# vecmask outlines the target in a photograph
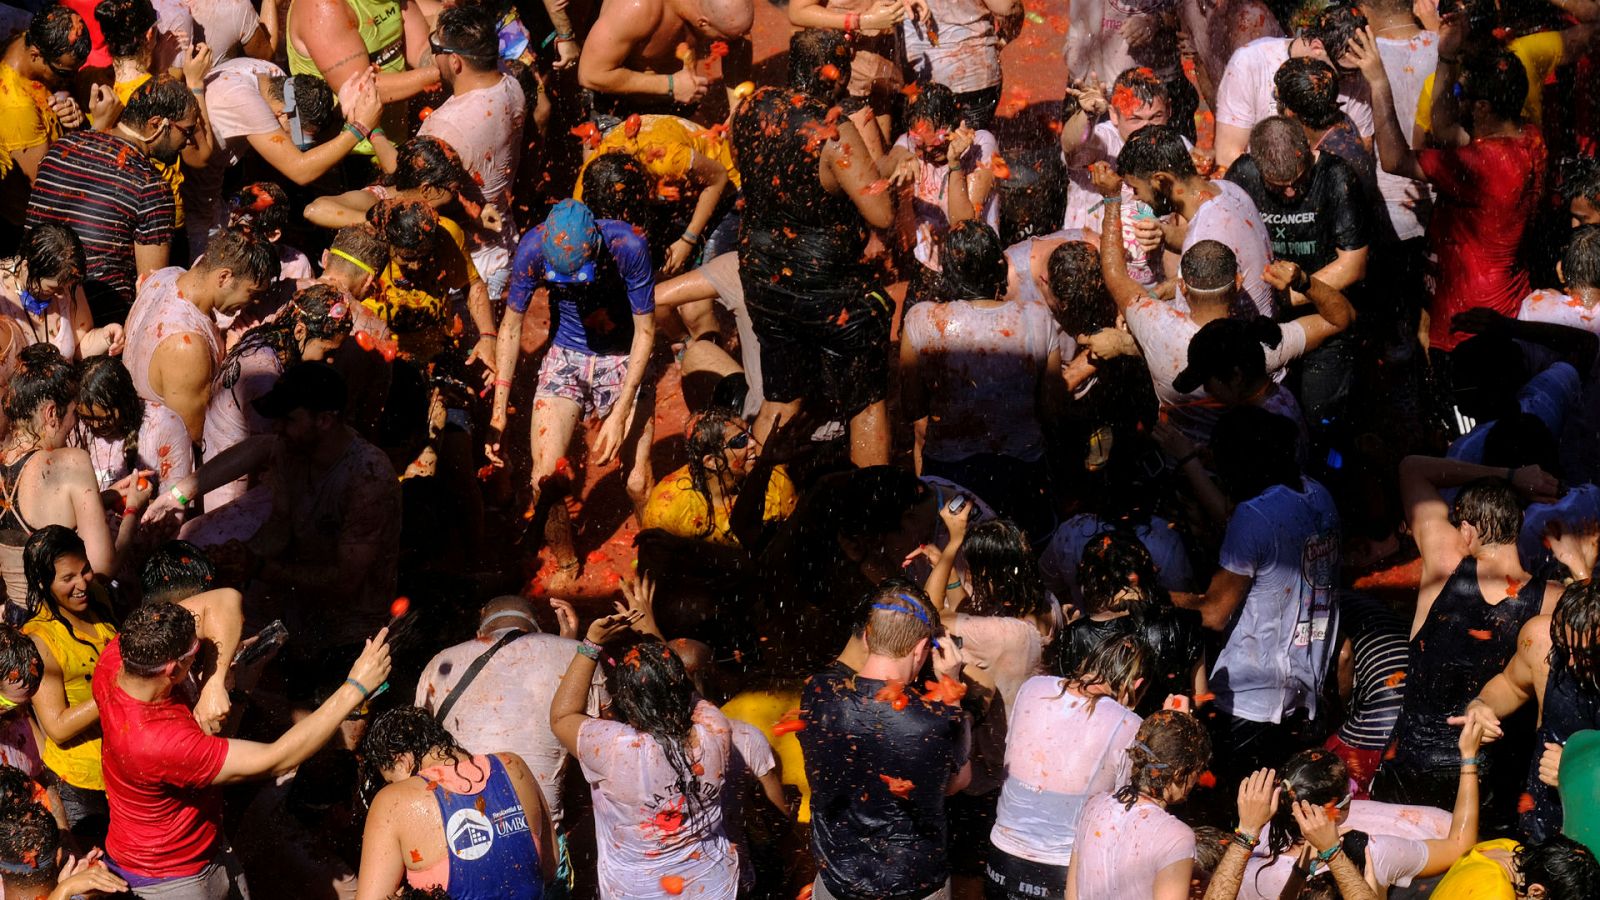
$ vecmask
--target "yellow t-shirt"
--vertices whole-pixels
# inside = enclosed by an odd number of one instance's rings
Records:
[[[398,260],[392,259],[380,277],[378,289],[374,295],[362,301],[363,305],[386,322],[396,338],[400,355],[411,361],[424,365],[445,349],[454,336],[454,309],[451,293],[466,289],[480,277],[465,246],[465,237],[461,228],[449,218],[440,217],[441,231],[437,233],[432,263],[439,267],[436,275],[425,282],[407,280]]]
[[[646,502],[641,521],[642,528],[658,528],[676,536],[697,539],[724,546],[740,546],[731,531],[730,508],[709,510],[706,498],[694,488],[689,468],[686,464],[657,483]],[[767,484],[763,515],[766,522],[783,520],[793,512],[797,502],[795,488],[784,467],[778,466],[773,472]]]
[[[1511,41],[1507,47],[1523,64],[1529,83],[1529,89],[1523,110],[1523,119],[1534,124],[1541,123],[1542,107],[1542,87],[1547,76],[1560,63],[1563,51],[1561,32],[1547,31],[1524,36]],[[1430,73],[1424,81],[1417,108],[1415,123],[1424,131],[1431,131],[1432,90],[1435,76]]]
[[[8,65],[0,63],[0,149],[5,151],[4,170],[9,171],[12,161],[9,155],[12,151],[24,150],[54,141],[62,135],[61,122],[50,106],[51,94],[43,84],[24,77]]]
[[[1503,867],[1483,854],[1483,850],[1499,850],[1514,852],[1520,845],[1513,839],[1497,839],[1479,843],[1450,868],[1430,896],[1434,900],[1516,900],[1515,888]]]
[[[771,691],[747,691],[734,696],[721,709],[727,717],[745,722],[759,728],[772,746],[775,756],[781,764],[781,783],[796,786],[800,796],[800,805],[797,814],[797,821],[808,824],[811,820],[810,803],[811,793],[805,773],[802,748],[796,734],[786,727],[781,735],[774,730],[789,712],[799,710],[801,696],[798,690],[775,690]]]
[[[23,626],[23,634],[38,637],[48,648],[62,671],[66,700],[69,707],[89,702],[93,699],[90,678],[101,654],[116,632],[114,627],[105,623],[94,625],[91,635],[74,635],[67,624],[54,616],[46,609],[42,609]],[[101,767],[101,740],[96,726],[62,747],[46,736],[41,752],[45,765],[60,778],[73,786],[89,790],[103,791],[105,787]]]
[[[732,159],[730,142],[726,136],[679,117],[667,115],[644,115],[641,119],[637,133],[631,137],[627,133],[627,123],[614,127],[605,134],[583,167],[601,154],[620,151],[634,156],[662,185],[675,187],[687,181],[691,169],[693,153],[698,153],[721,164],[727,171],[733,186],[737,189],[741,183],[741,176]],[[582,171],[573,196],[582,202]]]
[[[168,165],[151,157],[150,161],[170,187],[175,205],[174,228],[181,228],[184,224],[184,208],[180,192],[181,185],[184,179],[180,159]],[[127,103],[133,92],[151,79],[151,74],[145,73],[129,81],[116,82],[113,86],[114,93],[123,104]]]

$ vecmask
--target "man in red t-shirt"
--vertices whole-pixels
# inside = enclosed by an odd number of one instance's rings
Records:
[[[1514,318],[1529,290],[1529,272],[1521,250],[1525,233],[1543,190],[1547,151],[1537,126],[1523,122],[1521,112],[1530,87],[1525,70],[1516,57],[1506,50],[1482,50],[1466,60],[1464,75],[1462,54],[1467,25],[1460,13],[1446,16],[1440,30],[1439,61],[1431,98],[1431,148],[1413,152],[1397,118],[1388,79],[1370,32],[1355,36],[1351,49],[1372,89],[1379,159],[1388,173],[1430,182],[1440,198],[1428,231],[1438,268],[1429,331],[1430,356],[1444,388],[1449,384],[1449,352],[1468,336],[1453,329],[1453,317],[1474,307],[1487,307]]]
[[[133,893],[148,900],[215,900],[248,896],[239,867],[221,832],[221,785],[288,772],[308,758],[334,734],[345,717],[377,689],[391,670],[385,630],[369,641],[344,684],[320,708],[269,744],[205,735],[188,706],[172,696],[174,687],[185,682],[199,647],[194,615],[176,604],[158,601],[135,610],[99,659],[92,683],[103,735],[103,766],[111,821],[105,847],[111,868],[128,882]]]

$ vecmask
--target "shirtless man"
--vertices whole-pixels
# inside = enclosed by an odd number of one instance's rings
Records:
[[[267,289],[279,276],[277,248],[264,239],[236,229],[226,229],[214,236],[205,255],[192,270],[171,267],[153,272],[143,281],[125,327],[128,337],[124,359],[140,396],[146,401],[164,404],[182,417],[193,441],[201,441],[214,376],[222,357],[223,336],[212,317],[213,312],[228,313],[243,309],[259,292]]]
[[[395,105],[438,83],[440,77],[430,49],[428,25],[419,6],[401,0],[304,0],[290,4],[287,16],[287,53],[290,75],[310,74],[322,77],[336,93],[357,73],[374,68],[379,98],[387,105],[385,123],[393,128],[392,139],[397,143],[403,139],[403,108]],[[356,152],[371,153],[364,140]]]
[[[748,73],[751,56],[750,33],[754,20],[753,0],[605,0],[578,62],[579,84],[597,94],[596,111],[620,117],[633,112],[685,112],[703,97],[710,82],[707,66],[714,55],[713,45],[722,42],[730,51],[723,60],[725,86],[729,87],[729,107],[735,105],[731,91]],[[679,57],[678,46],[688,43],[694,55]]]

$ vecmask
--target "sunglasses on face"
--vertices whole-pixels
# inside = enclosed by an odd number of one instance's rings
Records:
[[[729,439],[724,445],[726,449],[735,450],[742,450],[747,448],[753,439],[750,431],[742,431]]]

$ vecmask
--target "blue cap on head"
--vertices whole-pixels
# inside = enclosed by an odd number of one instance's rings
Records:
[[[594,257],[603,237],[589,208],[577,200],[566,199],[554,206],[545,221],[542,248],[545,264],[545,280],[556,283],[592,283],[595,276]]]

